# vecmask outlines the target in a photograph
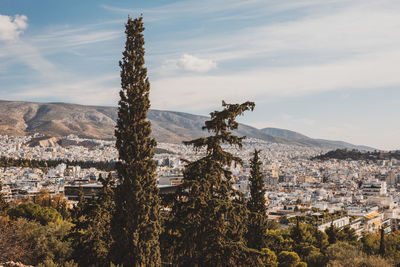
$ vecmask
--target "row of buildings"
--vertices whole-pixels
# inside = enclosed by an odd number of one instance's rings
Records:
[[[314,219],[321,230],[331,224],[342,227],[348,224],[358,232],[375,231],[381,227],[392,230],[397,230],[400,217],[400,162],[394,159],[390,160],[365,161],[337,160],[316,161],[310,158],[327,151],[318,148],[271,143],[254,139],[244,140],[244,147],[240,150],[229,147],[223,148],[244,160],[243,165],[231,166],[234,179],[234,187],[248,196],[249,186],[250,160],[255,149],[261,149],[262,168],[267,190],[266,196],[270,218],[281,221],[288,218],[323,211],[333,214],[344,212],[342,216],[327,221],[323,218]],[[85,169],[80,166],[69,166],[61,164],[54,168],[9,167],[0,169],[0,178],[3,184],[3,192],[11,201],[34,195],[44,187],[53,194],[63,193],[74,200],[78,189],[83,188],[90,198],[101,186],[98,180],[100,176],[108,175],[108,173],[94,168]],[[84,161],[116,161],[117,152],[112,141],[88,140],[74,136],[64,137],[70,142],[49,142],[32,146],[32,139],[37,137],[22,137],[0,136],[0,156],[15,158],[40,159],[64,159]],[[205,155],[179,144],[158,143],[161,152],[155,155],[158,184],[162,193],[168,193],[181,182],[181,175],[185,165],[182,159],[191,161]],[[90,146],[78,145],[90,143]]]

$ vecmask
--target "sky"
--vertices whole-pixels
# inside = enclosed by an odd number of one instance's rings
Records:
[[[151,103],[153,109],[180,111],[203,115],[220,108],[222,100],[232,103],[251,101],[256,103],[255,110],[240,118],[241,122],[260,128],[273,127],[294,130],[311,137],[345,141],[387,150],[400,148],[400,1],[393,0],[202,0],[169,1],[165,0],[144,1],[76,0],[62,1],[46,0],[0,0],[0,99],[47,102],[65,102],[83,104],[117,106],[120,83],[118,62],[121,58],[125,40],[124,25],[129,15],[134,18],[143,13],[146,60],[151,87]]]

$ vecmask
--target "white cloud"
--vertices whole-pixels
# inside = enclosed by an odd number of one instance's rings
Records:
[[[218,71],[204,75],[196,74],[183,76],[179,73],[172,74],[161,69],[158,70],[158,80],[152,80],[153,95],[153,105],[159,108],[194,111],[217,106],[220,100],[229,98],[233,101],[254,100],[259,103],[284,97],[294,97],[335,90],[367,89],[374,88],[381,88],[400,85],[400,76],[396,73],[400,65],[400,38],[397,32],[400,27],[400,3],[389,0],[378,2],[369,0],[359,1],[310,1],[301,1],[304,6],[324,2],[318,8],[318,12],[307,11],[306,15],[282,22],[276,22],[244,28],[234,31],[218,32],[201,36],[188,40],[176,40],[170,44],[175,50],[188,49],[202,58],[211,58],[219,62]],[[240,66],[244,59],[248,69],[235,71],[235,66]],[[223,68],[226,66],[232,67],[229,71]],[[176,54],[170,54],[170,58],[176,57]],[[253,67],[252,60],[256,62]],[[298,3],[290,1],[294,5]],[[165,44],[159,44],[166,48]]]
[[[208,59],[202,59],[198,57],[188,54],[184,54],[178,61],[177,59],[176,66],[179,68],[187,71],[200,72],[207,72],[216,68],[217,66],[216,62],[213,61]]]
[[[154,107],[168,109],[184,109],[193,111],[214,106],[221,100],[238,101],[253,100],[257,102],[284,97],[294,97],[326,91],[339,90],[381,88],[400,85],[400,77],[397,72],[400,61],[400,50],[396,50],[374,54],[320,64],[312,64],[304,66],[265,68],[251,71],[218,75],[196,75],[167,78],[152,81],[152,102]]]
[[[106,27],[118,23],[122,24],[121,20],[104,21],[100,23],[87,25],[78,27],[69,27],[68,25],[58,26],[52,26],[39,35],[20,38],[17,36],[27,27],[26,16],[16,15],[14,18],[0,15],[0,41],[2,40],[2,32],[11,42],[0,42],[0,67],[0,71],[8,69],[13,66],[21,63],[37,73],[44,82],[56,82],[64,78],[67,84],[73,75],[64,70],[60,70],[47,56],[59,53],[66,53],[81,54],[73,49],[83,48],[95,43],[99,43],[117,39],[123,36],[123,30],[106,29]],[[2,30],[2,29],[14,29],[12,34]],[[75,79],[79,77],[77,74]],[[9,36],[14,36],[13,39]],[[1,23],[4,21],[8,23]]]
[[[0,58],[2,61],[1,69],[6,69],[8,68],[17,62],[25,65],[38,72],[43,77],[47,79],[51,77],[59,77],[60,73],[55,68],[53,64],[43,57],[37,48],[22,38],[19,38],[20,34],[28,27],[27,16],[23,15],[16,15],[13,17],[4,15],[0,15],[0,41],[6,41],[4,42],[0,42]]]
[[[28,25],[27,22],[27,17],[24,15],[16,15],[13,17],[4,15],[0,15],[0,41],[10,41],[18,39],[19,35],[26,29]]]

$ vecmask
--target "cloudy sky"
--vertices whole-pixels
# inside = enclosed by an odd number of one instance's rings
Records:
[[[181,111],[205,115],[220,106],[221,100],[229,102],[256,101],[256,110],[240,120],[257,128],[276,127],[298,131],[311,137],[339,140],[386,149],[400,149],[400,0],[231,0],[141,1],[71,0],[67,1],[39,0],[0,0],[0,99],[15,100],[65,102],[96,105],[116,105],[118,99],[119,77],[118,62],[124,47],[124,24],[129,14],[133,17],[143,14],[145,26],[146,62],[150,78],[152,108],[157,109]]]

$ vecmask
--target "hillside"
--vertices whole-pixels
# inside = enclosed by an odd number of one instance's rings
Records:
[[[333,149],[336,148],[345,148],[352,149],[365,150],[370,151],[375,149],[370,147],[364,146],[354,145],[346,142],[340,141],[336,141],[320,139],[314,139],[294,131],[276,128],[264,128],[259,131],[264,133],[275,137],[286,138],[291,140],[294,142],[308,146],[314,146]]]
[[[354,150],[339,149],[333,150],[321,155],[311,158],[314,160],[328,160],[332,159],[345,160],[357,160],[361,161],[362,160],[366,161],[389,160],[395,159],[400,161],[400,151],[391,151],[387,152],[377,151],[372,151],[362,152]]]
[[[73,134],[83,137],[102,139],[109,139],[114,137],[114,129],[117,117],[117,107],[90,106],[62,103],[45,103],[6,101],[0,100],[0,134],[17,135],[25,135],[35,133],[40,133],[51,136],[62,136]],[[202,130],[202,126],[208,117],[179,112],[156,110],[150,110],[148,116],[152,123],[153,136],[160,142],[180,143],[185,140],[189,140],[203,136],[208,133]],[[271,142],[287,144],[314,146],[333,149],[338,148],[361,148],[344,142],[313,139],[292,131],[272,128],[266,128],[261,130],[247,125],[241,124],[237,132],[238,134]]]

